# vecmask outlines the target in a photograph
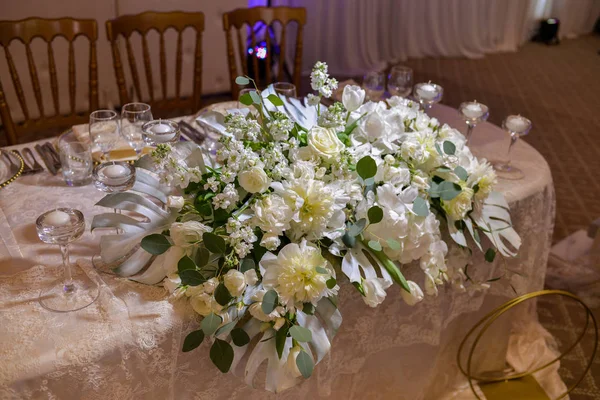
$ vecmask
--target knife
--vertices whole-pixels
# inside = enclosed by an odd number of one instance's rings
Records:
[[[35,144],[35,149],[42,158],[43,161],[48,170],[49,171],[54,175],[56,175],[57,171],[54,165],[52,157],[48,152],[43,146],[39,144]]]
[[[59,170],[62,166],[61,160],[59,155],[54,147],[50,142],[47,142],[42,146],[47,149],[49,155],[50,155],[54,165],[55,170]]]

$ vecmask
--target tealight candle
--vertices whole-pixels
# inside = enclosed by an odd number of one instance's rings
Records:
[[[70,223],[70,217],[68,213],[59,210],[55,210],[46,215],[45,219],[44,217],[44,222],[49,225],[58,226],[62,226],[66,225]]]
[[[426,100],[433,100],[437,95],[437,90],[435,86],[431,84],[427,84],[420,86],[418,90],[418,95],[419,93],[420,97]]]
[[[505,123],[506,128],[513,132],[519,133],[523,132],[528,128],[529,124],[527,120],[523,117],[519,116],[508,116]]]
[[[114,178],[112,179],[123,177],[128,175],[128,169],[123,166],[115,164],[116,165],[110,165],[102,169],[102,173],[109,178]]]
[[[161,134],[168,133],[172,131],[172,128],[167,124],[163,124],[159,119],[159,123],[155,125],[150,128],[150,131],[157,134]]]
[[[463,110],[463,114],[468,117],[473,118],[478,118],[482,116],[484,112],[481,106],[477,103],[471,103],[464,107]]]

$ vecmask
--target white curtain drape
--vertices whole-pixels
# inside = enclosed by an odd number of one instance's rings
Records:
[[[316,60],[327,60],[331,73],[349,75],[360,74],[368,70],[379,69],[388,64],[411,58],[444,56],[477,58],[491,52],[514,51],[529,38],[540,19],[552,16],[561,19],[561,37],[577,35],[591,31],[594,23],[600,12],[600,0],[374,0],[275,0],[272,5],[286,5],[306,8],[308,16],[304,36],[303,73],[308,73]]]

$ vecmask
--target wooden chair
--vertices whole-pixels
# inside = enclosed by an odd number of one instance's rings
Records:
[[[89,112],[81,114],[76,113],[75,105],[76,101],[76,83],[75,56],[73,43],[78,36],[85,36],[90,42],[89,63],[89,107],[91,111],[98,108],[98,85],[96,52],[97,24],[95,20],[89,19],[78,20],[70,18],[52,19],[29,18],[24,20],[14,21],[0,21],[0,46],[3,48],[15,91],[25,120],[16,124],[12,117],[1,82],[0,83],[0,116],[10,144],[16,144],[21,135],[42,130],[62,128],[86,122],[89,116]],[[64,37],[68,42],[68,72],[70,113],[66,115],[60,115],[57,71],[52,42],[58,36]],[[50,81],[54,110],[54,115],[46,115],[40,86],[40,82],[31,48],[31,43],[34,38],[42,38],[47,44]],[[40,117],[36,119],[30,118],[30,114],[23,89],[9,46],[14,39],[23,43],[25,47],[30,77]]]
[[[107,37],[111,43],[114,67],[119,91],[120,100],[122,105],[132,101],[127,90],[124,71],[117,40],[120,35],[124,38],[128,62],[134,88],[138,101],[143,101],[142,96],[140,79],[136,65],[135,56],[130,42],[132,33],[137,32],[142,36],[142,48],[144,68],[149,96],[149,103],[153,109],[162,110],[187,109],[197,111],[200,107],[201,102],[202,54],[202,35],[204,28],[204,14],[200,12],[193,13],[181,12],[145,12],[140,14],[123,16],[106,22]],[[194,64],[193,92],[191,97],[187,98],[180,97],[183,52],[182,47],[182,33],[187,27],[192,27],[196,33]],[[173,28],[178,34],[177,39],[175,77],[175,98],[167,99],[167,65],[164,35],[168,28]],[[162,99],[156,99],[154,91],[150,54],[146,36],[152,30],[156,30],[160,36],[160,78],[162,90]]]
[[[285,59],[286,27],[290,22],[296,21],[298,25],[294,63],[293,82],[298,90],[300,86],[302,50],[302,31],[306,21],[306,10],[302,8],[282,7],[253,7],[255,8],[236,9],[223,15],[223,26],[226,36],[228,52],[228,58],[233,97],[237,99],[240,88],[234,81],[238,75],[248,75],[247,50],[240,31],[245,24],[253,28],[256,23],[261,22],[272,28],[274,21],[279,21],[281,25],[280,54],[281,59]],[[271,69],[272,56],[271,51],[271,38],[267,32],[265,39],[267,49],[266,64],[266,84],[271,83],[272,78]],[[237,42],[242,71],[238,71],[232,37],[231,26],[237,31]],[[257,84],[261,85],[258,72],[258,58],[253,55],[252,60],[253,74],[252,78],[256,80]],[[283,63],[279,62],[279,70],[276,75],[278,81],[283,81],[284,77]],[[253,49],[256,45],[256,35],[253,29],[249,29],[251,36],[251,45]]]

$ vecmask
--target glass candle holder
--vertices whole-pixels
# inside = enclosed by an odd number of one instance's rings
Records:
[[[167,143],[173,144],[178,142],[180,137],[180,130],[178,125],[176,122],[169,120],[164,120],[160,119],[147,122],[142,126],[143,138],[146,143],[150,145],[164,144]]]
[[[467,141],[467,145],[469,144],[473,131],[476,125],[481,122],[486,121],[489,115],[489,110],[487,106],[476,101],[470,102],[463,102],[459,107],[459,111],[465,122],[467,126],[467,131],[466,135]]]
[[[136,175],[134,166],[126,162],[120,161],[111,161],[99,165],[94,168],[92,175],[93,181],[96,188],[101,191],[109,193],[122,192],[130,189],[134,186]]]
[[[391,68],[387,81],[387,89],[391,96],[408,97],[412,91],[413,83],[413,70],[408,67],[400,65],[396,65]]]
[[[99,286],[85,275],[76,277],[73,276],[69,259],[69,244],[82,236],[85,229],[85,223],[83,215],[79,210],[68,208],[58,208],[44,213],[37,218],[36,223],[37,234],[42,242],[59,245],[63,260],[63,278],[61,282],[53,285],[47,290],[41,292],[39,299],[41,305],[50,311],[65,312],[80,310],[90,305],[99,297]]]
[[[530,132],[532,125],[531,121],[528,119],[519,115],[509,115],[503,122],[502,127],[510,136],[510,141],[505,161],[493,161],[492,164],[498,176],[505,179],[514,180],[522,179],[524,175],[523,171],[511,164],[510,153],[514,145],[521,136],[525,136]]]
[[[381,100],[385,90],[385,76],[383,72],[379,71],[370,71],[363,76],[363,87],[366,93],[367,99],[373,101],[377,101]]]
[[[443,96],[443,88],[439,85],[429,82],[427,83],[420,83],[415,85],[413,92],[413,94],[417,101],[421,104],[422,108],[426,111],[432,107],[432,105],[440,102]]]
[[[287,82],[277,82],[273,84],[274,91],[281,96],[294,98],[297,97],[296,87],[294,84]]]

